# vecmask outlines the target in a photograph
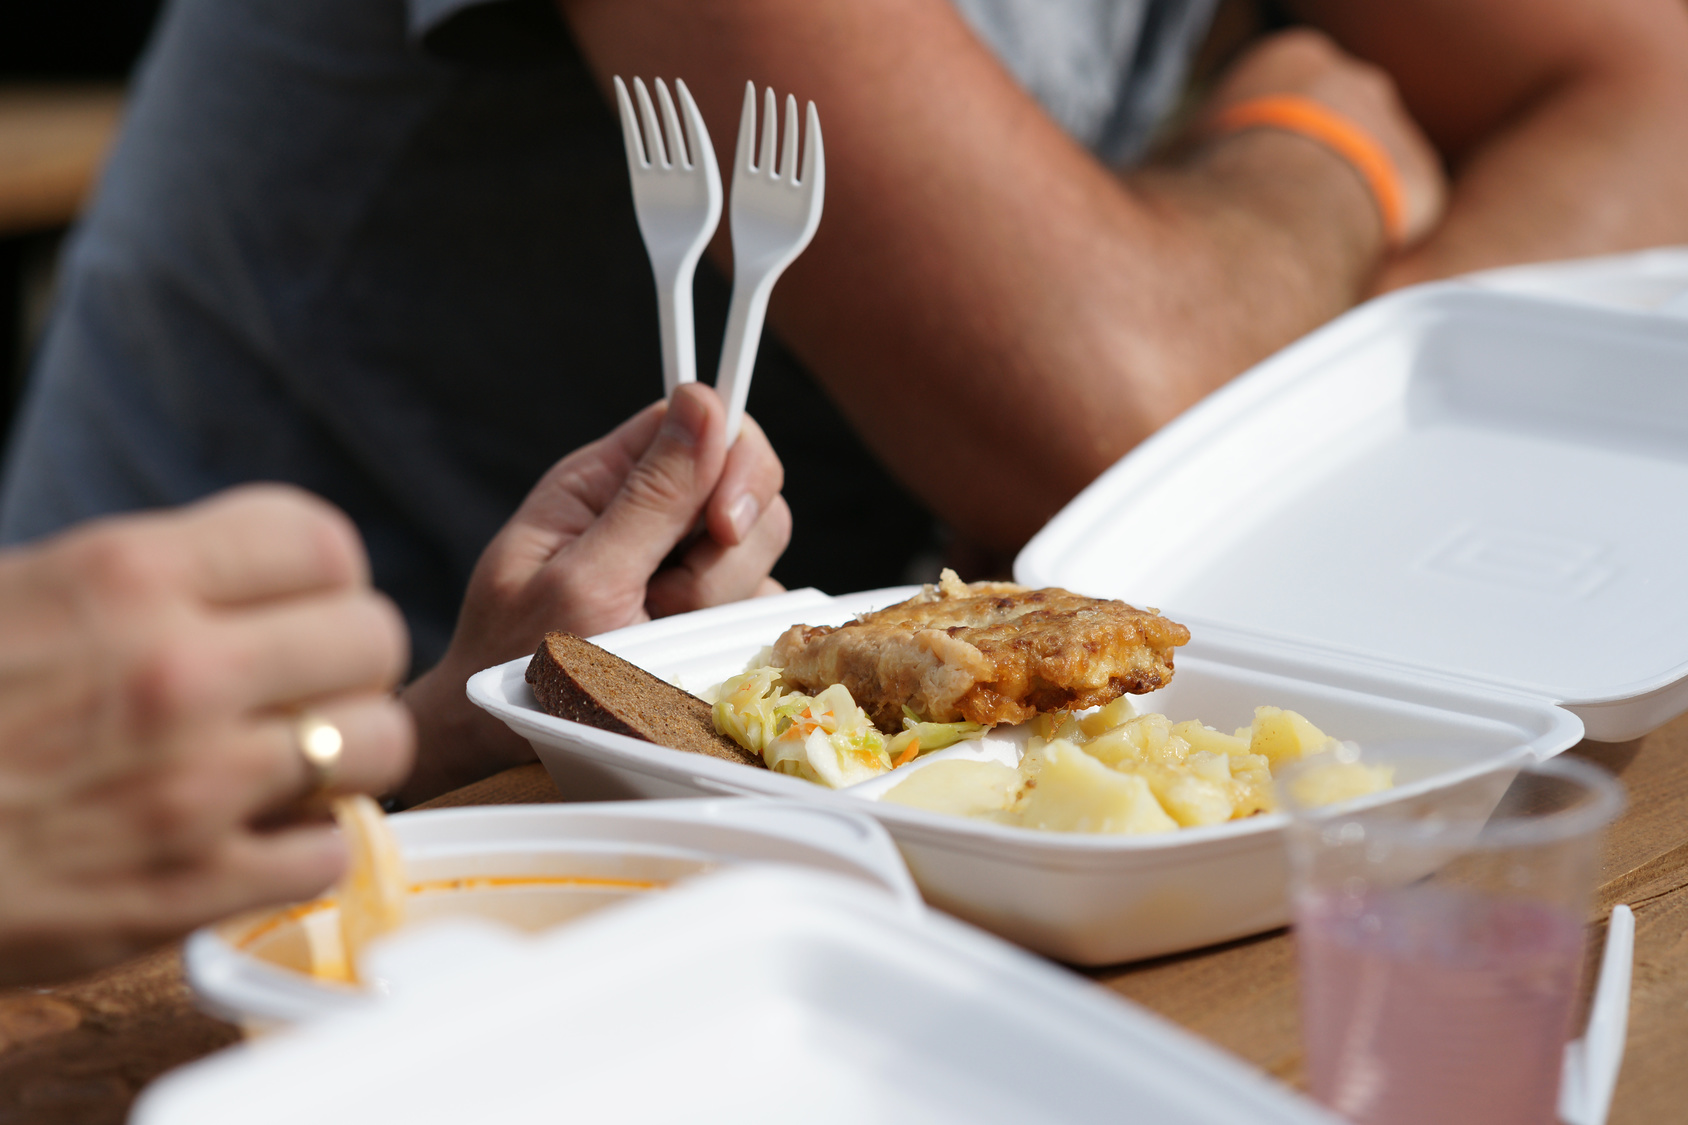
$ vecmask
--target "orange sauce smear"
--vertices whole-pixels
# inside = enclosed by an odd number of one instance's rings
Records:
[[[471,876],[450,879],[430,880],[410,884],[406,892],[411,895],[514,887],[569,886],[643,891],[662,888],[666,883],[648,880],[634,880],[569,876]],[[332,897],[325,897],[280,910],[243,936],[236,944],[237,948],[246,951],[285,924],[296,922],[308,916],[336,906],[337,900]]]
[[[296,905],[277,912],[243,936],[236,947],[244,951],[285,924],[298,921],[303,918],[336,905],[334,898],[324,898]]]

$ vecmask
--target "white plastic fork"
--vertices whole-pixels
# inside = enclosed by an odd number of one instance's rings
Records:
[[[636,76],[633,81],[643,132],[622,78],[615,76],[614,86],[618,103],[637,220],[648,254],[657,288],[665,398],[680,384],[697,379],[692,289],[697,261],[717,227],[722,208],[722,187],[715,155],[704,121],[683,81],[675,79],[680,115],[661,78],[654,80],[664,128],[659,129],[656,113],[643,81]],[[684,118],[683,138],[679,116]]]
[[[787,94],[784,139],[776,168],[777,99],[771,88],[766,89],[759,162],[753,164],[757,124],[755,84],[747,82],[733,169],[731,231],[734,259],[734,284],[716,388],[727,405],[727,439],[730,445],[739,433],[769,298],[776,280],[809,243],[818,227],[824,202],[825,162],[818,116],[813,102],[807,104],[801,177],[797,175],[797,102]]]
[[[1558,1111],[1563,1125],[1605,1125],[1625,1047],[1633,962],[1634,920],[1629,906],[1620,905],[1613,908],[1585,1036],[1568,1044],[1565,1048]]]

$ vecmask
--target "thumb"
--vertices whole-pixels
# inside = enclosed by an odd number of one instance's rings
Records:
[[[725,466],[725,410],[712,387],[690,382],[674,390],[658,432],[601,516],[582,534],[575,550],[575,564],[599,562],[612,565],[642,585],[668,554],[693,529]]]

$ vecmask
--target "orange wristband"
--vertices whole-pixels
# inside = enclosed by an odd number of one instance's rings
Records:
[[[1276,128],[1296,133],[1325,145],[1350,163],[1365,181],[1379,209],[1389,245],[1397,247],[1404,243],[1406,230],[1404,193],[1398,168],[1383,146],[1351,119],[1313,99],[1297,95],[1274,95],[1251,99],[1226,108],[1215,117],[1210,128],[1216,133],[1227,133],[1258,127]]]

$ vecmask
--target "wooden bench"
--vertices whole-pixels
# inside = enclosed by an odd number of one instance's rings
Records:
[[[75,218],[93,185],[120,119],[124,96],[122,87],[108,84],[0,84],[0,238],[63,227]]]

